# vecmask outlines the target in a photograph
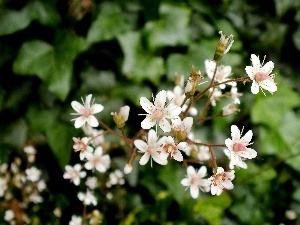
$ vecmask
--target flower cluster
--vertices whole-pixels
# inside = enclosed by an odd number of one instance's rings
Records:
[[[217,46],[213,60],[205,60],[204,64],[209,83],[199,91],[199,86],[204,78],[200,71],[195,71],[193,66],[191,73],[185,83],[182,78],[172,90],[160,90],[156,96],[152,96],[152,101],[145,97],[139,98],[140,106],[146,113],[138,114],[146,117],[140,122],[141,129],[131,138],[127,137],[125,128],[129,117],[130,106],[122,106],[120,111],[111,113],[118,131],[110,127],[102,121],[96,119],[95,115],[104,109],[103,105],[92,102],[92,94],[88,95],[82,105],[74,100],[71,104],[78,117],[74,119],[76,128],[82,128],[87,137],[79,138],[73,138],[74,143],[73,148],[75,152],[79,152],[80,163],[66,166],[64,177],[78,186],[82,183],[81,180],[86,178],[85,191],[78,193],[78,198],[85,205],[97,205],[98,201],[94,194],[95,190],[99,185],[96,173],[106,174],[105,188],[112,188],[116,185],[124,185],[127,174],[133,171],[132,162],[137,155],[140,165],[144,166],[150,161],[151,168],[154,162],[163,166],[167,165],[170,160],[181,162],[187,167],[187,176],[181,180],[181,184],[190,190],[191,198],[197,198],[200,194],[199,189],[203,192],[209,192],[213,195],[219,195],[223,192],[234,188],[233,181],[235,177],[235,167],[247,169],[245,160],[257,157],[257,152],[250,147],[253,134],[251,129],[243,136],[239,129],[236,125],[231,125],[231,138],[227,138],[222,144],[208,144],[199,140],[194,133],[199,123],[219,117],[227,116],[240,110],[235,107],[241,102],[242,93],[238,93],[238,83],[252,82],[251,92],[256,95],[261,88],[273,93],[278,89],[271,73],[274,67],[273,61],[268,62],[264,65],[260,64],[259,57],[253,54],[251,56],[252,65],[245,68],[248,77],[235,78],[229,65],[219,65],[219,61],[229,50],[234,41],[232,35],[226,36],[220,31],[221,37]],[[103,140],[106,134],[113,134],[122,140],[119,146],[125,146],[132,151],[129,161],[124,166],[124,173],[119,169],[111,170],[117,165],[113,166],[109,155],[110,144]],[[217,165],[216,157],[214,153],[218,148],[222,148],[229,164],[224,168]],[[205,115],[209,112],[209,106],[215,106],[224,99],[230,99],[218,114],[210,116]],[[201,97],[207,100],[201,110],[195,108],[195,104]],[[82,223],[82,218],[73,216],[70,224]],[[94,129],[100,124],[104,130]],[[107,198],[111,199],[111,192],[107,192]],[[201,165],[197,170],[195,164]],[[89,178],[88,174],[93,174]]]
[[[23,150],[26,155],[26,164],[28,166],[24,169],[21,168],[23,163],[20,157],[15,157],[13,161],[10,165],[4,163],[0,165],[0,196],[1,204],[4,210],[4,220],[11,224],[15,224],[32,223],[27,215],[31,210],[31,204],[37,205],[44,201],[42,194],[46,191],[47,187],[46,182],[43,178],[42,171],[35,166],[34,165],[37,151],[35,147],[31,145],[26,145]]]

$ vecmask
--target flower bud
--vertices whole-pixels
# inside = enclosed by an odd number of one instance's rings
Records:
[[[127,163],[124,168],[124,174],[128,174],[132,172],[132,165]]]
[[[118,128],[121,129],[125,126],[125,123],[128,119],[130,107],[128,106],[125,106],[121,107],[119,112],[118,113],[114,112],[111,113],[111,115],[112,115],[115,122]]]
[[[194,67],[192,67],[192,71],[188,79],[185,89],[185,93],[188,98],[193,96],[195,93],[201,80],[203,79],[203,76],[202,76],[200,71],[196,72],[194,69]]]
[[[219,61],[223,56],[223,55],[227,53],[231,47],[234,41],[233,39],[233,35],[232,34],[226,37],[222,32],[221,30],[219,33],[221,36],[219,40],[218,44],[216,48],[213,60],[215,61]]]

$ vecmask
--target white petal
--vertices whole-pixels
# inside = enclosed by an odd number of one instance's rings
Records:
[[[213,184],[211,184],[211,194],[213,195],[217,195],[215,194],[219,195],[222,194],[218,192],[220,192],[220,189],[218,185],[216,186]],[[221,191],[222,193],[222,188]]]
[[[244,144],[249,144],[252,138],[253,134],[252,130],[250,130],[241,138],[241,142]]]
[[[81,114],[82,109],[86,108],[83,106],[83,105],[76,101],[72,101],[71,104],[72,107],[77,113]]]
[[[222,167],[218,167],[217,170],[217,174],[225,172],[224,171],[224,169]]]
[[[96,104],[92,105],[92,107],[90,109],[91,114],[95,114],[101,112],[102,111],[104,107],[100,104]]]
[[[148,113],[150,114],[154,112],[156,109],[154,105],[145,97],[141,97],[140,100],[141,107]]]
[[[180,151],[177,150],[174,155],[173,153],[172,156],[175,160],[180,162],[183,161],[183,157]]]
[[[225,141],[225,144],[229,150],[233,150],[233,141],[229,138],[228,137]]]
[[[259,91],[259,86],[257,82],[255,81],[253,81],[251,87],[251,91],[253,94],[257,94]]]
[[[172,124],[172,128],[175,130],[181,130],[181,126],[182,122],[180,118],[179,117],[171,120]]]
[[[208,76],[208,77],[212,79],[216,65],[215,61],[211,60],[205,60],[205,66],[206,72]]]
[[[126,106],[121,107],[120,109],[120,113],[125,121],[129,120],[128,119],[130,108],[130,107],[126,105]]]
[[[141,158],[139,161],[140,165],[144,165],[149,161],[150,155],[148,152],[145,152],[145,153]]]
[[[86,96],[85,103],[85,107],[89,109],[90,109],[90,105],[92,97],[92,94],[88,94],[90,95]]]
[[[87,123],[92,127],[96,127],[100,124],[99,123],[95,116],[91,115],[87,118]]]
[[[257,152],[253,149],[249,148],[248,147],[246,151],[240,151],[239,154],[241,157],[249,159],[255,158],[257,156]]]
[[[182,108],[174,104],[169,104],[163,111],[163,113],[166,118],[173,119],[178,118],[178,115],[182,112]]]
[[[187,171],[187,172],[188,177],[191,177],[196,176],[196,171],[194,167],[192,166],[188,166]]]
[[[250,79],[253,80],[254,78],[255,73],[254,72],[254,68],[251,66],[246,66],[245,70]]]
[[[147,115],[145,119],[141,122],[141,127],[144,129],[149,129],[153,127],[156,123],[156,121],[152,119],[152,118]]]
[[[84,165],[87,170],[90,170],[94,168],[94,165],[92,163],[88,162],[86,162],[85,165]]]
[[[198,174],[199,177],[204,178],[202,177],[206,176],[207,172],[207,168],[205,166],[201,166],[203,167],[199,167],[201,168],[199,169],[197,174]]]
[[[140,140],[136,140],[135,139],[134,144],[140,151],[145,152],[147,151],[148,147],[147,143],[143,142],[145,141]]]
[[[254,69],[254,70],[258,71],[261,65],[260,66],[260,62],[259,57],[254,54],[251,54],[251,59]]]
[[[169,122],[164,118],[162,118],[159,122],[159,127],[165,132],[170,132],[171,130],[171,126]]]
[[[183,121],[184,129],[186,132],[190,132],[191,128],[193,124],[193,118],[191,117],[186,117]]]
[[[165,90],[160,91],[158,94],[157,94],[155,99],[154,104],[156,107],[156,108],[161,110],[165,107],[166,99],[167,95]]]
[[[86,120],[86,118],[82,116],[81,116],[77,118],[76,118],[74,126],[76,127],[74,128],[79,128],[83,126],[85,124]]]
[[[259,70],[264,73],[270,74],[274,68],[274,63],[271,61],[268,62]]]
[[[187,143],[185,142],[180,142],[177,146],[177,148],[184,151],[187,147]]]
[[[190,187],[190,191],[192,198],[196,199],[197,197],[198,199],[199,193],[199,189],[197,185],[191,185]]]
[[[234,188],[234,186],[230,180],[226,180],[221,184],[228,190],[230,190]]]
[[[277,90],[277,86],[274,82],[274,81],[267,79],[263,81],[258,84],[264,89],[270,92],[271,93],[276,92]]]
[[[232,125],[231,127],[231,131],[232,141],[235,142],[236,140],[240,140],[240,131],[236,125]]]
[[[156,144],[158,137],[156,132],[154,131],[156,130],[151,129],[150,131],[149,129],[148,135],[148,139],[147,141],[149,146],[154,146]]]
[[[168,163],[167,159],[157,152],[153,152],[155,153],[151,153],[153,154],[151,155],[154,161],[159,164],[162,165],[166,165]]]
[[[191,183],[190,180],[191,179],[185,178],[181,180],[181,185],[186,186],[190,186]]]

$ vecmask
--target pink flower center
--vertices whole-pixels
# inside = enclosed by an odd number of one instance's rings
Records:
[[[221,183],[225,181],[226,179],[226,174],[224,173],[220,173],[222,174],[217,174],[213,176],[213,178],[212,182],[214,186],[216,186]]]
[[[233,146],[233,150],[236,151],[245,151],[247,149],[246,146],[240,143],[235,143]]]
[[[156,120],[160,120],[163,116],[163,114],[162,110],[157,110],[152,114],[152,118]]]
[[[255,77],[255,81],[260,82],[265,81],[263,80],[269,79],[269,77],[267,73],[259,72],[257,74],[256,72],[254,79]]]
[[[91,114],[89,109],[85,108],[82,108],[84,109],[80,109],[82,110],[80,111],[83,116],[87,117]]]

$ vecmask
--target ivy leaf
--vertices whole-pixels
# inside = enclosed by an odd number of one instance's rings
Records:
[[[173,5],[164,3],[162,3],[159,9],[160,19],[157,21],[153,21],[146,23],[145,27],[145,31],[147,38],[148,43],[151,50],[154,50],[161,47],[167,46],[188,45],[190,38],[189,22],[191,10],[187,8],[182,5],[178,6]]]
[[[285,85],[281,84],[278,88],[278,91],[273,94],[274,95],[263,96],[263,94],[258,95],[258,99],[253,105],[251,112],[251,118],[254,123],[261,123],[273,128],[278,127],[282,121],[284,113],[300,105],[300,99],[298,95]]]
[[[55,10],[54,6],[43,3],[39,1],[32,1],[21,10],[20,11],[12,10],[7,9],[1,12],[0,17],[0,35],[7,35],[23,29],[27,27],[33,20],[37,20],[44,25],[54,25],[58,24],[59,20],[60,20],[56,10]]]
[[[130,30],[132,30],[132,24],[126,16],[122,13],[121,9],[118,4],[107,2],[102,4],[101,3],[101,8],[99,13],[96,19],[92,24],[88,32],[87,37],[87,42],[90,44],[97,42],[105,41],[110,40],[115,38],[119,35],[124,33]]]
[[[34,40],[26,42],[22,45],[17,57],[13,64],[13,69],[15,73],[22,75],[35,75],[45,82],[51,92],[55,94],[60,100],[65,100],[70,90],[73,65],[73,61],[77,55],[77,54],[86,49],[87,45],[82,38],[74,35],[64,34],[58,34],[56,46],[53,46],[43,41],[38,40]]]
[[[144,80],[151,80],[154,84],[158,85],[160,79],[164,72],[163,57],[157,57],[153,55],[143,48],[141,41],[141,34],[138,32],[133,32],[117,37],[120,44],[124,54],[124,59],[122,67],[122,72],[129,78],[137,82],[141,82]]]

